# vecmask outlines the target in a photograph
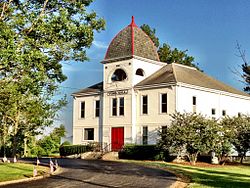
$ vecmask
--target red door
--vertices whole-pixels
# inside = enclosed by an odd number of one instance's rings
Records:
[[[121,149],[122,149],[122,148],[124,144],[124,128],[122,127],[118,127],[116,128],[112,128],[111,143],[112,147],[112,151],[117,151]]]

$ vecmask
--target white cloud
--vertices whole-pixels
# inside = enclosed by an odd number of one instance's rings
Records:
[[[98,41],[94,40],[93,43],[93,44],[96,48],[103,49],[107,49],[108,47],[108,45],[100,41]]]

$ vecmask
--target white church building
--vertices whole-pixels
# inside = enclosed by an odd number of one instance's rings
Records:
[[[72,94],[73,96],[73,144],[84,144],[88,142],[100,142],[110,146],[110,149],[115,150],[121,149],[123,145],[128,143],[143,144],[155,144],[157,139],[157,131],[163,126],[168,126],[172,120],[170,114],[177,112],[193,112],[200,113],[209,117],[220,118],[227,115],[232,116],[243,114],[250,114],[250,95],[229,86],[217,80],[194,68],[175,63],[169,64],[159,61],[157,50],[150,38],[137,26],[132,18],[132,23],[118,33],[110,43],[103,61],[103,82],[95,84]]]

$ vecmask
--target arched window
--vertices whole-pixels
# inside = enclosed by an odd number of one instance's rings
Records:
[[[144,71],[140,68],[136,70],[136,75],[143,76],[144,76]]]
[[[120,69],[116,69],[111,78],[112,81],[122,81],[126,79],[127,77],[127,76],[124,70]]]

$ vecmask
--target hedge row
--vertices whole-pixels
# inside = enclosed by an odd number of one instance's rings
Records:
[[[84,153],[90,151],[94,150],[92,149],[94,148],[90,145],[63,145],[59,148],[60,154],[60,156],[66,156],[71,155]]]
[[[168,152],[164,152],[161,150],[155,145],[125,145],[123,149],[118,153],[120,159],[125,159],[144,160],[166,160],[164,159],[168,156]]]

